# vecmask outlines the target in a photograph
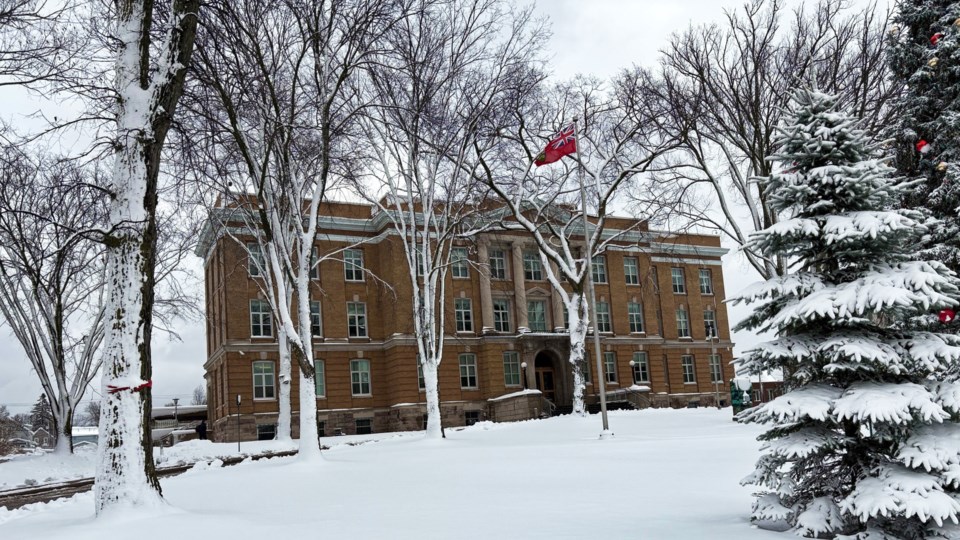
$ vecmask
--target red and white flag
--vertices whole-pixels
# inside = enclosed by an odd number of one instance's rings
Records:
[[[535,159],[535,166],[540,166],[556,162],[565,156],[576,152],[577,150],[574,124],[570,124],[555,135],[555,137],[549,141],[544,149]]]

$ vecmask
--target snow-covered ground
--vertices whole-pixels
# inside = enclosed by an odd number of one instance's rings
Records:
[[[599,441],[600,420],[596,414],[587,418],[564,417],[511,424],[484,423],[461,430],[448,430],[446,441],[426,441],[413,433],[356,446],[341,444],[324,453],[324,463],[307,466],[292,458],[279,458],[223,468],[205,463],[183,475],[162,480],[167,506],[94,519],[91,494],[12,511],[0,510],[0,538],[97,540],[128,537],[132,529],[139,540],[182,538],[261,539],[265,538],[476,539],[507,538],[783,539],[782,535],[753,528],[748,521],[751,499],[749,489],[738,486],[738,480],[750,472],[757,453],[759,428],[731,422],[729,409],[618,411],[609,416],[614,439]],[[187,443],[177,450],[197,457],[200,445],[227,450],[230,445]]]

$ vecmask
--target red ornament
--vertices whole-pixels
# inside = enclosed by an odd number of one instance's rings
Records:
[[[925,154],[929,152],[932,148],[930,144],[926,141],[921,139],[917,144],[916,142],[916,148],[921,154]]]
[[[940,311],[939,314],[939,318],[940,322],[946,324],[951,322],[955,319],[956,313],[951,309],[947,308]]]
[[[934,34],[934,35],[930,37],[930,44],[936,46],[940,39],[944,38],[944,34],[941,32],[939,32]]]

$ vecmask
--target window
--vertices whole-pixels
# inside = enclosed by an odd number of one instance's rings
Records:
[[[490,275],[492,279],[497,279],[501,280],[506,279],[506,262],[504,250],[490,250],[489,255],[489,259]]]
[[[316,397],[321,398],[326,397],[325,388],[325,365],[324,361],[315,359],[314,365],[315,387]]]
[[[699,283],[700,293],[706,295],[713,295],[712,279],[711,270],[707,269],[699,269]]]
[[[309,274],[309,279],[314,280],[318,280],[319,278],[318,253],[317,248],[313,247],[311,251],[310,263]]]
[[[538,252],[523,252],[524,278],[527,280],[539,281],[543,279],[541,259]]]
[[[257,427],[257,440],[262,441],[273,440],[276,436],[276,424],[258,424]]]
[[[357,396],[367,396],[371,395],[370,369],[370,360],[361,359],[350,361],[352,395]]]
[[[508,351],[503,353],[504,378],[505,386],[520,386],[522,381],[521,376],[521,369],[518,352]]]
[[[470,426],[476,424],[480,419],[480,411],[464,411],[465,421],[465,425]]]
[[[546,311],[546,302],[542,300],[531,300],[527,302],[528,320],[529,329],[534,332],[547,332]]]
[[[460,354],[459,358],[460,376],[461,388],[466,389],[477,389],[477,371],[476,356],[473,354]]]
[[[271,361],[254,361],[253,366],[254,399],[275,399],[275,378],[274,363]]]
[[[318,437],[322,437],[326,436],[325,431],[325,421],[318,420],[317,426],[318,428]]]
[[[607,283],[607,277],[605,256],[601,255],[593,257],[591,267],[593,283]]]
[[[494,327],[495,331],[500,332],[507,332],[511,331],[510,316],[510,307],[509,300],[503,299],[498,299],[493,301]]]
[[[363,254],[362,250],[356,249],[346,249],[343,253],[345,280],[350,281],[364,281],[364,271]]]
[[[624,257],[624,265],[625,283],[629,285],[639,285],[639,277],[638,260],[634,257]]]
[[[569,313],[565,302],[562,307],[563,313],[563,326],[566,330],[569,326]]]
[[[462,298],[457,298],[455,301],[455,314],[456,332],[473,332],[472,315],[472,303],[470,299]]]
[[[723,383],[723,378],[722,371],[720,361],[720,355],[714,354],[709,356],[709,365],[711,376],[711,383]]]
[[[349,337],[367,337],[366,307],[364,303],[356,302],[347,302],[348,324],[348,333]]]
[[[359,418],[355,420],[355,430],[357,435],[366,434],[372,434],[372,422],[370,418]]]
[[[250,301],[250,309],[251,337],[272,337],[272,318],[270,306],[267,301],[254,299]]]
[[[266,268],[266,262],[261,247],[258,243],[247,243],[246,247],[248,254],[248,273],[250,277],[257,277],[262,276],[264,271]]]
[[[645,352],[635,352],[633,356],[633,367],[634,383],[646,383],[650,382],[649,375],[649,369],[647,353]]]
[[[683,338],[690,338],[690,332],[688,319],[686,311],[684,308],[678,308],[676,312],[677,327],[678,337]]]
[[[681,361],[683,376],[683,382],[687,384],[694,383],[696,382],[694,365],[694,357],[690,355],[681,355]]]
[[[417,369],[418,375],[418,389],[422,391],[425,390],[425,380],[422,365],[418,363]]]
[[[310,314],[311,336],[318,336],[322,335],[321,312],[320,313],[321,306],[320,301],[310,301]]]
[[[614,352],[604,352],[604,367],[605,379],[607,383],[618,383],[617,375],[616,356]]]
[[[678,294],[684,294],[686,293],[684,276],[683,269],[674,267],[675,268],[671,268],[671,273],[672,285],[673,293]]]
[[[467,249],[462,247],[454,247],[451,251],[451,270],[453,278],[469,278],[468,255]]]
[[[704,310],[703,317],[704,320],[705,334],[706,339],[714,338],[718,336],[715,316],[715,312],[711,309],[706,309],[708,310]]]
[[[599,332],[611,332],[612,329],[610,317],[609,304],[605,302],[596,302],[597,328]]]
[[[584,360],[582,365],[584,380],[585,383],[589,384],[591,381],[591,361],[589,353],[585,353]]]
[[[425,271],[425,265],[424,256],[421,251],[417,250],[416,253],[417,276],[423,276]]]
[[[631,333],[644,333],[643,323],[642,304],[634,302],[628,302],[628,318],[630,330]]]

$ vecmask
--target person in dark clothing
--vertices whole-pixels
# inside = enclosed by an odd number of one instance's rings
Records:
[[[197,433],[200,440],[207,440],[207,428],[206,421],[202,420],[195,428],[196,433]]]

